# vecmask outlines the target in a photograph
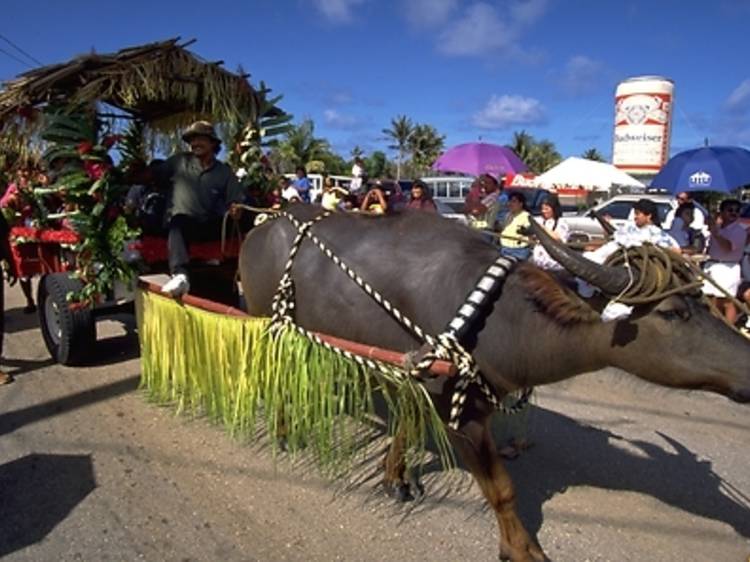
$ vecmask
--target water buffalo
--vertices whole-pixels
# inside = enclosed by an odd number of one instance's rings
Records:
[[[514,267],[470,342],[478,367],[499,396],[520,388],[554,382],[613,365],[651,382],[675,388],[711,390],[741,402],[750,401],[750,343],[715,317],[697,295],[675,294],[655,303],[638,306],[627,320],[603,323],[596,308],[579,297],[551,275],[525,262]],[[433,335],[443,331],[480,277],[497,256],[497,250],[480,235],[463,226],[427,213],[407,212],[381,217],[337,213],[315,224],[313,230],[339,256],[402,311]],[[356,341],[401,351],[414,350],[420,343],[388,315],[307,239],[302,245],[292,270],[295,286],[297,322],[307,328]],[[489,429],[490,408],[484,396],[472,385],[458,431],[450,431],[451,441],[496,514],[499,527],[501,557],[516,561],[545,559],[542,550],[528,534],[516,513],[514,487],[497,454]],[[297,232],[285,217],[254,229],[243,244],[240,259],[240,274],[250,314],[270,316],[272,299]],[[628,283],[628,274],[620,268],[596,265],[546,239],[550,253],[576,275],[614,295]],[[447,420],[455,378],[443,378],[426,383],[436,405]],[[298,206],[289,211],[302,222],[322,213],[315,206]]]

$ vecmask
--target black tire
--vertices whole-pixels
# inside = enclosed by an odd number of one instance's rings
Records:
[[[68,293],[80,290],[83,285],[78,279],[71,278],[68,273],[53,273],[43,277],[39,284],[37,303],[41,328],[46,347],[54,360],[63,365],[74,365],[83,363],[85,358],[91,355],[96,339],[95,318],[90,307],[71,309],[67,300]]]

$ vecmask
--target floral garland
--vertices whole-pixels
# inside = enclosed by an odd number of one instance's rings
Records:
[[[124,259],[127,242],[138,236],[139,231],[130,227],[122,213],[122,205],[127,189],[121,170],[113,165],[109,152],[121,138],[112,134],[102,134],[101,125],[90,113],[57,111],[49,114],[49,125],[41,137],[50,144],[44,156],[54,177],[50,186],[33,189],[35,195],[45,197],[48,202],[57,202],[57,212],[48,214],[47,219],[61,219],[61,226],[75,232],[79,241],[73,246],[76,254],[76,268],[74,275],[85,284],[79,293],[68,295],[69,300],[92,305],[111,291],[116,281],[131,282],[136,274],[136,267]]]

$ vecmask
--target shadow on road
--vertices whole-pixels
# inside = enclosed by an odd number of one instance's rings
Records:
[[[631,491],[650,496],[680,510],[728,524],[739,534],[750,539],[750,499],[714,472],[711,462],[700,458],[678,441],[660,432],[655,432],[666,442],[664,447],[646,441],[626,439],[612,432],[583,425],[568,417],[543,408],[535,407],[532,438],[536,443],[535,447],[514,461],[505,463],[511,473],[516,488],[520,515],[530,532],[537,534],[543,523],[542,505],[548,500],[574,486],[588,486],[612,490]],[[628,449],[638,452],[630,452],[615,445],[616,441]],[[649,521],[643,521],[644,527],[650,525]]]
[[[14,368],[8,372],[15,377],[48,367],[56,363],[52,358],[41,360],[33,360],[13,359],[2,357],[0,360],[0,364]]]
[[[19,307],[5,310],[5,333],[8,334],[17,333],[29,330],[39,330],[39,317],[38,312],[27,314],[23,312],[23,308]]]
[[[44,539],[96,486],[92,463],[90,455],[74,455],[32,454],[10,462],[0,465],[0,538],[0,558]]]
[[[8,434],[25,425],[87,406],[93,403],[109,399],[136,390],[139,382],[139,374],[124,379],[40,404],[5,413],[0,414],[0,436]]]

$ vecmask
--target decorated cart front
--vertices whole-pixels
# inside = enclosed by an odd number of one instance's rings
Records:
[[[63,63],[36,68],[4,84],[0,94],[0,172],[11,170],[15,184],[4,199],[3,214],[12,227],[9,237],[9,276],[23,278],[39,276],[40,323],[50,354],[63,364],[84,362],[95,339],[95,317],[110,312],[117,287],[132,284],[144,265],[152,272],[166,268],[167,254],[165,234],[141,236],[139,222],[126,205],[129,189],[141,181],[153,155],[167,155],[175,149],[182,130],[195,120],[208,119],[218,126],[237,164],[245,167],[248,182],[254,180],[253,170],[257,168],[264,134],[279,134],[290,117],[275,106],[280,97],[269,99],[266,86],[252,87],[246,74],[229,72],[218,62],[207,62],[186,49],[191,43],[173,39],[104,54],[90,53]],[[198,261],[221,262],[228,270],[234,267],[240,241],[230,236],[225,242],[194,243],[190,257]],[[24,169],[23,182],[16,179]],[[46,317],[53,310],[56,318]]]

